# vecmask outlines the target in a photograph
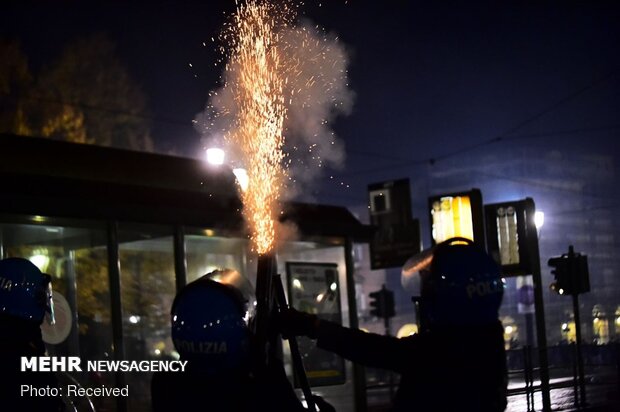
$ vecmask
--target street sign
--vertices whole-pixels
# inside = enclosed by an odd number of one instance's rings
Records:
[[[334,263],[296,262],[286,262],[286,266],[289,303],[291,307],[303,312],[315,314],[320,318],[342,325],[342,311],[340,297],[340,287],[338,277],[338,265]],[[315,341],[305,337],[298,337],[298,344],[303,360],[307,378],[312,387],[342,384],[346,383],[345,366],[344,361],[340,356],[317,347]],[[299,387],[299,383],[295,374],[295,386]]]
[[[523,314],[531,314],[535,313],[534,286],[532,276],[517,276],[518,306],[517,304],[518,313]]]
[[[534,202],[530,197],[523,200],[484,205],[486,229],[487,234],[486,238],[487,250],[502,268],[502,273],[506,276],[521,276],[533,273],[531,252],[538,244],[537,238],[538,234],[534,221]]]
[[[396,180],[372,184],[368,186],[370,223],[377,229],[370,243],[370,251],[371,269],[378,269],[402,266],[410,256],[420,252],[421,248],[419,221],[412,218],[409,179]]]

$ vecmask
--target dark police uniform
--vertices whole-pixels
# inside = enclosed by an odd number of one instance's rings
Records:
[[[162,372],[154,374],[151,385],[153,412],[208,411],[217,412],[240,411],[300,412],[305,411],[282,370],[271,368],[266,375],[258,379],[249,375],[225,376],[209,376],[196,371],[189,370],[185,372]]]
[[[320,321],[317,326],[318,347],[337,353],[343,357],[366,366],[387,369],[401,374],[401,381],[394,400],[393,411],[444,411],[501,412],[506,408],[507,375],[502,324],[498,322],[486,325],[438,328],[401,339],[345,328],[327,321]]]

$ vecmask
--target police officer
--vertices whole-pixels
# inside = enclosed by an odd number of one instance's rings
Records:
[[[254,411],[259,410],[296,412],[305,410],[297,398],[281,366],[275,363],[258,379],[255,374],[250,357],[253,337],[248,324],[252,316],[254,305],[249,284],[238,272],[231,270],[218,270],[191,282],[180,291],[174,299],[171,311],[172,341],[182,360],[187,360],[186,372],[155,373],[151,382],[153,412],[188,410],[197,411]]]
[[[419,276],[421,287],[420,306],[421,328],[420,333],[401,339],[373,334],[347,328],[295,310],[286,311],[280,318],[282,332],[286,335],[305,335],[316,339],[319,347],[337,353],[346,358],[367,366],[391,370],[401,374],[400,384],[393,403],[393,411],[455,411],[500,412],[506,408],[507,374],[502,325],[497,316],[503,294],[503,284],[498,266],[488,254],[466,239],[454,238],[438,245],[425,253],[410,259],[402,271],[405,276]]]
[[[44,356],[46,351],[42,337],[40,326],[46,316],[53,322],[53,313],[51,289],[51,276],[41,273],[39,269],[27,259],[15,258],[0,259],[0,394],[1,410],[43,411],[42,412],[63,410],[64,405],[60,397],[35,395],[30,389],[57,388],[57,381],[53,372],[43,372],[21,371],[21,357]]]

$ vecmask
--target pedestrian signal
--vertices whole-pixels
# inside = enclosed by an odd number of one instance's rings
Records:
[[[393,292],[385,288],[384,284],[379,291],[372,292],[369,294],[370,300],[370,308],[371,306],[370,314],[376,317],[383,318],[390,318],[395,316],[395,309],[394,296]]]

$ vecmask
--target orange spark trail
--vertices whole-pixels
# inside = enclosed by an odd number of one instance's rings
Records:
[[[269,253],[273,249],[276,236],[275,222],[279,213],[277,204],[283,185],[285,170],[283,163],[285,156],[283,149],[284,144],[283,125],[286,114],[283,88],[285,81],[279,73],[280,58],[278,54],[276,25],[281,24],[274,17],[275,7],[267,3],[249,2],[239,5],[231,26],[230,40],[233,46],[226,70],[231,74],[228,82],[234,82],[232,89],[238,110],[235,130],[225,136],[229,143],[238,145],[244,159],[249,181],[247,189],[241,192],[245,216],[250,228],[253,247],[259,254]]]

